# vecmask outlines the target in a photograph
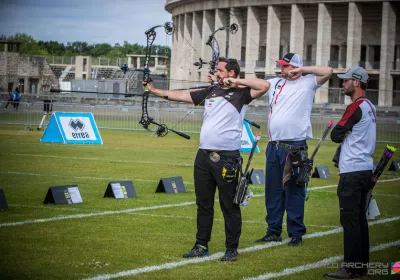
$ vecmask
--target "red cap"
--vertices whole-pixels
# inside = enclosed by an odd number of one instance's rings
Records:
[[[290,64],[283,60],[277,60],[276,62],[281,65],[286,65],[284,66],[290,65]]]

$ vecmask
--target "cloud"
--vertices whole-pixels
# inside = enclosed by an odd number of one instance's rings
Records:
[[[111,1],[101,0],[72,0],[66,1],[42,0],[3,0],[0,9],[0,34],[11,35],[18,33],[26,33],[38,40],[48,41],[52,40],[64,43],[76,41],[85,41],[91,44],[98,43],[121,44],[125,41],[146,45],[145,31],[155,25],[161,25],[171,20],[171,15],[164,8],[167,0],[138,1],[134,0],[115,0]],[[158,35],[154,44],[164,45],[166,41],[166,35],[162,29],[157,29]]]

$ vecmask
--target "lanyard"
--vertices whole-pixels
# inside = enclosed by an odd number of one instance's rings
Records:
[[[275,99],[274,104],[276,104],[278,98],[281,93],[282,90],[286,83],[286,79],[283,84],[280,89],[280,90]]]
[[[272,109],[272,105],[275,104],[276,104],[277,97],[276,97],[274,102],[274,99],[276,91],[277,88],[282,79],[281,79],[276,83],[275,87],[274,92],[272,96],[272,100],[269,105],[270,105],[270,109]],[[278,92],[277,96],[281,93],[282,89],[286,82],[286,79],[280,89],[279,94]]]

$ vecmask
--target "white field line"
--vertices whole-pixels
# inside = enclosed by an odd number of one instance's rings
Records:
[[[91,213],[85,214],[81,214],[65,216],[59,216],[51,218],[47,218],[32,220],[28,220],[17,222],[4,223],[0,223],[0,228],[3,227],[16,226],[28,224],[39,223],[70,219],[86,218],[89,217],[107,215],[114,214],[129,213],[139,211],[143,211],[157,209],[174,207],[178,207],[192,205],[196,202],[185,202],[178,204],[171,204],[155,206],[134,208],[122,210],[114,211],[108,211]],[[317,187],[320,189],[331,187],[334,185],[327,186]],[[264,194],[259,194],[252,197],[259,197],[264,196]],[[24,175],[32,175],[37,176],[37,174],[27,173]],[[380,182],[386,182],[384,181],[377,181]],[[1,174],[5,172],[0,172]]]
[[[41,223],[55,221],[71,219],[76,219],[92,217],[107,215],[127,213],[138,211],[144,211],[158,209],[174,207],[178,207],[187,206],[195,204],[195,202],[183,202],[185,203],[173,204],[169,204],[156,206],[144,207],[133,208],[129,209],[113,211],[95,212],[96,213],[79,214],[75,215],[59,216],[51,218],[47,218],[32,220],[27,220],[19,222],[0,223],[0,227],[7,227],[24,225],[28,224]]]
[[[133,276],[145,273],[180,267],[190,264],[199,263],[216,260],[223,256],[223,252],[219,252],[207,257],[201,258],[197,258],[189,259],[178,262],[165,263],[160,265],[148,266],[120,272],[113,274],[107,274],[95,276],[96,277],[87,278],[84,280],[103,280],[121,277],[128,276]],[[253,246],[238,250],[239,253],[258,251],[267,248],[280,246],[289,242],[291,238],[287,238],[281,242],[273,242],[260,245]],[[336,229],[322,232],[318,232],[311,234],[307,234],[303,236],[303,239],[309,239],[329,235],[338,233],[343,231],[342,227]],[[400,216],[392,217],[393,218],[384,219],[372,222],[369,223],[369,226],[396,221],[400,220]]]
[[[339,186],[337,184],[335,185],[328,185],[324,186],[314,187],[309,188],[309,191],[324,189],[331,188]],[[378,183],[382,183],[389,182],[399,181],[400,179],[400,177],[398,177],[396,178],[389,179],[383,180],[378,180],[377,184]],[[266,187],[262,186],[251,186],[250,189],[254,188],[259,189],[263,189]]]
[[[9,207],[18,208],[23,208],[44,209],[59,210],[64,211],[85,212],[98,213],[102,211],[91,209],[86,209],[72,208],[66,207],[68,208],[62,208],[51,206],[35,206],[16,204],[8,204]],[[138,216],[159,217],[160,218],[168,218],[176,220],[177,219],[186,219],[195,220],[196,218],[197,217],[189,216],[179,216],[169,215],[153,214],[149,214],[134,212],[132,212],[128,214],[130,214]],[[255,224],[265,224],[265,221],[245,220],[241,221],[244,223]],[[336,228],[339,226],[333,226],[315,225],[307,224],[307,227],[311,227],[332,228]],[[224,219],[214,219],[214,221],[217,221],[224,222]],[[283,223],[284,227],[287,224]]]
[[[263,280],[276,278],[293,274],[303,272],[303,271],[317,268],[321,268],[325,267],[329,264],[337,262],[343,259],[343,255],[339,255],[341,256],[337,256],[324,259],[317,262],[307,264],[302,266],[298,266],[293,268],[288,268],[276,273],[269,273],[250,278],[243,278],[249,280]],[[370,252],[378,251],[397,246],[400,246],[400,240],[396,240],[391,242],[379,244],[370,248]]]
[[[9,154],[5,154],[3,155],[20,156],[32,157],[49,158],[60,159],[81,160],[103,161],[105,161],[109,162],[111,160],[107,158],[95,157],[75,157],[61,156],[49,155],[33,154],[11,153]],[[190,164],[186,163],[169,163],[153,161],[130,160],[112,160],[113,162],[122,163],[132,163],[153,164],[161,164],[171,166],[193,167],[193,163]]]
[[[17,172],[9,171],[3,172],[5,171],[0,171],[0,174],[19,175],[27,176],[48,177],[57,177],[64,178],[62,177],[68,178],[81,179],[100,180],[121,181],[125,181],[129,180],[141,182],[159,182],[159,180],[136,179],[128,178],[110,178],[86,176],[74,176],[68,175],[48,174],[33,173],[21,172]],[[184,182],[184,184],[193,184],[193,182]]]
[[[126,178],[110,178],[104,177],[82,176],[74,176],[66,175],[50,174],[30,173],[24,172],[4,171],[0,171],[0,174],[19,175],[27,176],[50,177],[59,177],[63,178],[63,177],[79,179],[102,180],[121,180],[121,181],[125,180],[129,180],[141,182],[159,182],[159,180],[138,179]],[[326,186],[314,187],[309,190],[316,190],[330,188],[337,187],[337,185],[328,185]],[[400,180],[400,177],[398,178],[384,180],[380,180],[376,183],[381,183],[397,181]],[[251,186],[250,189],[263,189],[266,187],[256,186]],[[253,195],[253,197],[260,197],[265,195],[263,194],[256,194],[258,195]],[[195,183],[191,182],[184,181],[184,184],[193,184]]]
[[[400,198],[400,195],[386,194],[377,193],[373,193],[374,198],[376,196],[392,197]],[[330,190],[315,190],[321,192],[336,193],[336,191]]]
[[[175,219],[185,219],[196,220],[197,218],[198,217],[188,216],[182,216],[166,215],[156,214],[136,213],[131,213],[129,214],[140,216],[144,216],[155,217]],[[265,225],[265,221],[251,220],[242,220],[242,223],[255,224],[261,224]],[[316,225],[306,224],[307,227],[312,227],[331,228],[338,228],[338,226],[332,226]],[[214,218],[214,221],[223,222],[224,222],[224,219],[218,218]],[[284,224],[283,222],[283,226],[286,226],[285,222]]]

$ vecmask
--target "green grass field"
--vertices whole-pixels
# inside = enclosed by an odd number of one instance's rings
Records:
[[[224,263],[218,261],[224,251],[224,227],[222,215],[217,201],[213,233],[210,245],[211,256],[207,259],[186,260],[180,257],[194,245],[196,230],[196,211],[193,181],[193,161],[197,149],[199,134],[193,134],[190,142],[173,134],[163,138],[152,137],[149,132],[135,131],[100,130],[104,145],[68,145],[39,143],[43,132],[23,130],[23,126],[12,126],[0,125],[0,189],[4,190],[10,209],[0,212],[0,279],[84,279],[98,276],[102,279],[118,278],[123,279],[239,279],[263,276],[258,279],[269,279],[267,273],[277,273],[280,279],[323,279],[322,274],[334,270],[326,267],[307,269],[306,265],[343,254],[343,234],[340,230],[338,202],[335,187],[316,189],[322,186],[336,185],[338,181],[338,171],[330,161],[337,145],[329,141],[324,142],[316,158],[316,165],[328,165],[331,173],[331,179],[311,179],[312,188],[306,206],[305,222],[307,226],[307,233],[302,246],[292,248],[285,243],[259,246],[254,241],[265,234],[266,226],[265,222],[264,189],[262,185],[250,186],[256,195],[242,212],[243,225],[238,262]],[[380,179],[389,181],[379,183],[374,192],[381,214],[370,226],[370,239],[371,247],[395,241],[399,243],[371,253],[371,261],[378,262],[399,261],[400,255],[400,172],[386,171]],[[83,199],[83,204],[62,205],[42,204],[49,187],[77,184]],[[132,180],[137,194],[136,198],[124,199],[102,198],[109,181]],[[160,177],[182,176],[187,193],[175,194],[155,193]],[[265,159],[264,151],[268,140],[264,137],[259,145],[262,152],[255,155],[252,166],[258,169],[264,169]],[[374,161],[378,161],[384,148],[384,143],[377,143]],[[394,276],[369,276],[363,279],[398,279]],[[394,158],[400,159],[400,144],[394,144],[398,151]],[[318,141],[309,141],[311,151]],[[288,238],[284,228],[283,238]],[[244,154],[245,161],[249,155]]]

